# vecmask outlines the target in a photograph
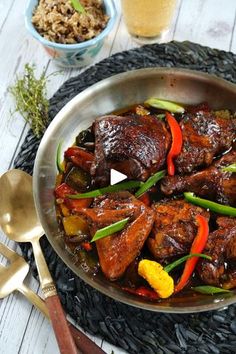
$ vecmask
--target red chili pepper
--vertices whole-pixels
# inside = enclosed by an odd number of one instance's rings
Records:
[[[59,185],[55,190],[55,196],[58,198],[67,198],[65,197],[69,194],[76,194],[77,192],[75,190],[65,183],[63,183]]]
[[[83,208],[89,207],[93,200],[93,198],[86,198],[77,200],[73,200],[68,198],[65,198],[64,202],[68,209],[72,210],[76,212],[78,212]]]
[[[198,231],[196,236],[193,242],[191,247],[190,254],[193,253],[202,253],[203,249],[204,249],[208,239],[209,231],[208,220],[204,217],[201,215],[197,215],[196,220],[198,224]],[[178,283],[175,288],[175,293],[181,291],[185,286],[188,282],[195,268],[198,261],[199,257],[192,257],[187,260],[184,268],[183,273]]]
[[[66,150],[64,154],[66,158],[73,162],[74,165],[79,167],[86,171],[86,172],[90,172],[90,168],[94,159],[94,155],[76,146],[72,146]]]
[[[144,297],[154,300],[159,299],[159,297],[157,293],[153,290],[151,290],[143,286],[140,287],[136,289],[135,289],[124,287],[121,289],[124,290],[132,294],[138,295]]]
[[[92,249],[92,244],[91,246],[90,242],[82,242],[81,245],[86,251],[91,251]]]
[[[175,118],[168,112],[166,112],[166,119],[169,125],[171,131],[172,139],[172,143],[171,147],[167,156],[167,166],[168,174],[172,177],[175,173],[175,168],[173,160],[180,154],[182,147],[182,141],[183,141],[181,128]]]
[[[140,287],[136,289],[136,294],[140,295],[138,296],[142,296],[152,299],[158,299],[159,297],[157,293],[155,291],[147,289],[148,288],[142,287]]]
[[[147,193],[142,194],[138,199],[144,203],[145,205],[150,206],[151,204],[151,200],[149,194],[150,193],[145,192]]]
[[[55,194],[56,198],[60,198],[64,199],[64,202],[68,209],[76,211],[80,211],[80,209],[86,207],[90,206],[91,202],[92,202],[93,198],[87,198],[74,200],[66,197],[69,194],[75,194],[78,192],[65,183],[60,184],[55,190]]]

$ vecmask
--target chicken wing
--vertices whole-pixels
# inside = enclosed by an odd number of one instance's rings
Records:
[[[236,173],[228,172],[224,172],[222,168],[236,162],[236,151],[232,151],[226,154],[209,167],[199,172],[197,172],[191,175],[181,176],[177,175],[172,177],[168,176],[163,179],[161,184],[161,188],[162,192],[166,195],[178,194],[187,191],[193,192],[202,197],[206,197],[212,200],[225,204],[236,205]]]
[[[139,254],[151,230],[154,220],[154,211],[141,202],[128,192],[119,192],[96,198],[92,208],[87,208],[81,209],[80,214],[85,217],[89,225],[91,236],[99,229],[118,221],[129,216],[129,222],[125,229],[97,241],[96,242],[100,265],[103,272],[108,279],[113,281],[120,278],[124,273],[127,268]]]

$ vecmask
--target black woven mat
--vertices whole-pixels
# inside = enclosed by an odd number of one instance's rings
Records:
[[[91,333],[100,335],[110,342],[121,347],[130,353],[168,354],[177,353],[197,353],[201,354],[236,353],[236,305],[232,305],[227,310],[187,315],[165,314],[160,314],[134,308],[115,301],[101,294],[87,285],[73,274],[58,257],[44,237],[42,244],[47,262],[56,283],[61,300],[67,313],[71,315],[83,328]],[[212,49],[188,42],[172,42],[167,44],[160,44],[148,45],[140,48],[116,54],[104,60],[87,70],[79,76],[69,79],[50,100],[50,118],[53,119],[57,112],[74,96],[96,82],[115,74],[134,69],[159,66],[166,67],[183,67],[215,74],[236,83],[236,55],[231,53]],[[33,165],[39,143],[30,130],[15,161],[15,167],[32,173]],[[21,247],[24,255],[36,274],[35,266],[31,247],[27,244],[22,244]]]

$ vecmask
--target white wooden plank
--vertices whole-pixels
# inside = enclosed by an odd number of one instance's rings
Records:
[[[167,33],[159,42],[162,43],[168,42],[173,40],[179,17],[182,1],[183,0],[176,0],[176,6],[174,14],[170,27],[169,31]]]
[[[18,349],[18,353],[23,354],[32,354],[30,353],[39,354],[49,353],[58,354],[60,353],[54,333],[51,325],[49,321],[45,318],[35,309],[30,316],[30,320],[27,326],[27,330],[25,331],[20,348]]]
[[[15,3],[13,2],[17,0],[1,0],[0,5],[0,33],[3,29],[3,27],[11,9],[14,4]]]
[[[111,55],[115,54],[115,53],[130,49],[132,49],[136,47],[139,47],[139,44],[133,41],[132,37],[129,34],[127,30],[122,16],[120,22],[120,23],[116,36],[114,43],[111,49]]]
[[[124,23],[122,15],[121,5],[121,1],[117,0],[116,3],[116,7],[119,14],[119,17],[116,29],[115,36],[111,45],[108,53],[106,53],[108,57],[108,55],[113,55],[113,54],[123,50],[127,50],[128,49],[133,48],[138,45],[134,43],[133,43],[130,36],[129,36]]]
[[[236,9],[236,0],[228,0],[223,2],[222,0],[192,0],[191,3],[187,0],[183,0],[174,38],[179,41],[188,40],[212,47],[221,49],[228,50],[230,45],[232,29],[233,29]]]
[[[17,248],[15,247],[17,246],[15,246],[13,241],[9,241],[3,233],[1,229],[0,230],[0,242],[5,244],[7,245],[13,249]],[[1,265],[5,265],[7,264],[7,260],[0,254],[0,263]],[[3,306],[5,306],[5,302],[2,300],[0,300],[0,308],[1,310],[1,306],[3,310]],[[0,332],[0,338],[1,336],[1,330]],[[12,248],[12,243],[14,245]],[[0,327],[1,329],[1,325],[0,323]]]
[[[233,51],[231,52],[236,53],[236,10],[235,12],[235,16],[233,29],[232,34],[230,46],[230,51]]]
[[[2,305],[0,308],[0,342],[1,354],[7,354],[16,353],[20,347],[25,330],[26,326],[27,326],[32,309],[32,305],[19,293],[16,292],[12,295],[11,295],[2,301]],[[32,290],[37,291],[38,285],[36,281],[30,277],[27,283],[30,286]],[[38,312],[38,310],[34,309],[33,312]]]
[[[20,73],[27,62],[38,64],[39,71],[47,64],[48,60],[47,56],[44,54],[42,55],[41,49],[37,42],[30,37],[24,26],[24,21],[23,12],[26,4],[26,0],[16,1],[12,7],[8,17],[3,26],[3,30],[0,34],[0,51],[1,55],[0,68],[0,115],[1,119],[0,142],[0,149],[2,154],[0,170],[0,174],[4,172],[8,167],[22,130],[24,126],[23,120],[17,114],[12,120],[10,117],[9,109],[14,107],[12,98],[7,93],[7,89],[9,85],[12,85],[15,79],[16,73]],[[9,38],[14,39],[9,41]]]

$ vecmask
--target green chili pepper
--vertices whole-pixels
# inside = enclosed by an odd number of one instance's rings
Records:
[[[85,10],[83,6],[80,2],[79,0],[71,0],[71,4],[74,9],[78,12],[81,13],[85,13]]]
[[[149,178],[148,179],[146,182],[144,182],[135,194],[135,195],[137,198],[139,197],[148,190],[161,179],[165,176],[166,171],[164,170],[158,172]]]
[[[56,158],[56,162],[57,168],[59,172],[59,173],[63,173],[64,172],[64,168],[62,166],[61,159],[60,161],[61,157],[61,151],[62,143],[61,141],[58,145],[57,149]]]
[[[144,102],[145,105],[160,109],[166,110],[173,113],[182,113],[185,111],[184,107],[180,105],[170,101],[156,98],[150,98]]]
[[[101,229],[97,230],[92,239],[90,242],[93,242],[103,238],[111,235],[117,232],[123,230],[126,225],[128,222],[129,218],[125,218],[117,222],[105,227]]]
[[[233,291],[217,287],[211,286],[207,286],[208,285],[204,286],[200,286],[194,287],[192,289],[197,292],[204,294],[207,294],[212,295],[216,293],[226,293],[231,292]]]
[[[139,187],[143,184],[143,182],[137,181],[127,181],[129,182],[124,182],[119,184],[113,185],[99,189],[85,193],[76,194],[72,195],[67,195],[68,198],[75,199],[92,198],[97,197],[103,195],[107,193],[116,192],[123,190],[127,190]]]
[[[222,171],[227,172],[236,172],[236,163],[234,163],[230,165],[223,168],[222,167]]]
[[[157,114],[155,116],[159,119],[161,119],[159,120],[165,119],[166,115],[164,114]]]
[[[204,199],[197,197],[191,192],[185,192],[184,195],[185,199],[189,202],[196,205],[200,206],[204,208],[220,214],[232,216],[236,217],[236,208],[214,202]]]
[[[212,257],[205,254],[199,253],[194,253],[184,256],[170,264],[164,267],[164,270],[168,273],[174,269],[174,268],[178,266],[184,262],[188,259],[194,257],[200,257],[205,259],[212,260]]]

